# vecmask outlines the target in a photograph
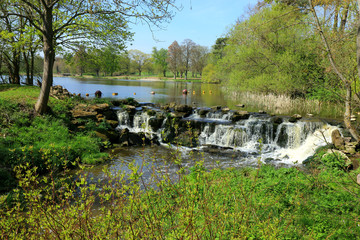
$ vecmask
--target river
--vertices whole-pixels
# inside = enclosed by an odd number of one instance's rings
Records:
[[[160,140],[160,146],[122,148],[112,160],[105,165],[113,172],[120,171],[129,172],[129,163],[134,162],[141,170],[145,181],[152,181],[154,176],[166,174],[176,179],[176,172],[181,168],[188,169],[201,159],[207,169],[218,167],[222,168],[233,167],[238,168],[246,166],[256,166],[260,163],[266,163],[281,166],[289,166],[298,165],[314,154],[317,148],[331,142],[331,131],[336,128],[320,118],[308,117],[296,122],[290,122],[288,117],[283,116],[275,121],[273,115],[254,113],[247,119],[231,122],[234,112],[210,111],[204,116],[200,116],[199,109],[206,109],[214,105],[227,106],[238,111],[241,98],[235,98],[233,94],[229,95],[216,84],[210,84],[187,82],[124,80],[83,79],[76,79],[68,77],[54,78],[54,85],[61,85],[66,88],[72,93],[94,96],[95,91],[99,90],[103,93],[103,97],[116,98],[121,99],[131,97],[135,98],[138,102],[149,103],[159,103],[163,104],[171,102],[190,105],[195,108],[194,113],[184,120],[199,123],[199,145],[192,148],[167,144],[162,141],[161,133],[165,129],[152,130],[148,120],[153,117],[140,109],[134,116],[130,117],[125,111],[118,110],[119,130],[127,128],[134,132],[145,131],[152,135],[156,135]],[[95,180],[103,178],[102,165],[89,170],[90,177]],[[257,106],[253,105],[251,109],[245,106],[244,110],[251,111]],[[264,102],[273,105],[269,96]],[[183,89],[189,90],[187,96],[182,93]],[[255,101],[250,95],[246,95],[251,101]],[[306,112],[304,107],[302,114]],[[160,108],[155,111],[161,112]],[[318,106],[318,102],[313,103]]]

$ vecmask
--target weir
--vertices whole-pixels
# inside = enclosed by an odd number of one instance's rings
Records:
[[[145,133],[150,138],[156,138],[160,144],[174,143],[169,136],[184,135],[185,132],[193,133],[192,139],[184,142],[192,142],[184,145],[184,151],[206,151],[210,148],[214,148],[221,149],[217,153],[233,151],[241,154],[242,160],[245,158],[251,161],[256,161],[291,164],[300,164],[309,157],[315,154],[316,149],[327,144],[331,143],[331,133],[336,127],[329,124],[322,120],[310,119],[303,119],[294,121],[287,117],[271,116],[267,114],[251,113],[243,119],[234,118],[238,114],[234,111],[223,111],[220,109],[213,110],[209,109],[194,109],[191,113],[184,115],[167,112],[151,107],[151,111],[147,107],[142,108],[138,108],[134,114],[122,109],[117,112],[119,124],[118,128],[119,130],[127,128],[130,132],[139,133]],[[178,131],[175,133],[174,128]]]

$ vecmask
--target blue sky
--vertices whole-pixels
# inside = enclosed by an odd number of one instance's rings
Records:
[[[153,47],[162,48],[167,49],[170,44],[176,40],[180,45],[184,39],[190,39],[199,45],[211,47],[215,42],[217,38],[223,36],[234,23],[248,12],[249,6],[254,6],[257,2],[257,0],[180,0],[176,1],[183,6],[182,11],[176,13],[176,15],[169,24],[165,24],[166,30],[157,30],[153,31],[155,39],[153,38],[152,34],[147,25],[139,24],[130,26],[135,33],[132,45],[128,44],[128,50],[133,49],[137,49],[146,53],[151,53]]]

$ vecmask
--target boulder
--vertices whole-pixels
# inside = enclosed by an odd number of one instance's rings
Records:
[[[280,124],[283,123],[283,119],[280,117],[275,116],[275,117],[272,118],[271,121],[276,124]]]
[[[163,116],[159,115],[160,116],[152,117],[149,119],[148,123],[152,129],[152,130],[156,132],[156,131],[160,129],[162,125],[165,118]]]
[[[101,104],[98,104],[90,105],[89,104],[88,109],[95,111],[100,114],[104,113],[104,112],[109,110],[110,108],[109,104],[105,103]]]
[[[155,116],[156,115],[156,111],[152,109],[147,109],[146,111],[149,116]]]
[[[342,138],[340,131],[338,129],[334,129],[336,130],[333,130],[331,134],[332,142],[336,148],[341,150],[345,148],[345,143],[343,137]]]
[[[172,102],[168,104],[169,108],[175,108],[177,104],[174,102]]]
[[[99,131],[94,131],[95,135],[100,138],[104,141],[108,141],[112,143],[117,142],[119,137],[117,133],[113,131],[97,130]]]
[[[238,111],[236,112],[232,115],[231,120],[234,122],[241,120],[244,120],[249,118],[250,117],[250,113],[246,111]]]
[[[184,113],[188,116],[189,115],[192,113],[193,109],[191,106],[183,104],[175,106],[174,110],[177,112]]]
[[[223,113],[228,113],[230,110],[230,108],[226,108],[228,107],[224,108],[221,109]]]
[[[112,120],[106,120],[106,124],[107,123],[114,129],[119,125],[118,121]]]
[[[290,117],[289,122],[294,123],[301,119],[302,117],[302,116],[298,114],[294,114],[294,115]]]
[[[130,115],[134,115],[136,111],[136,107],[131,105],[124,105],[123,108],[126,112],[127,111]]]
[[[198,114],[202,117],[206,117],[206,114],[209,113],[209,109],[200,109],[198,112]]]
[[[73,109],[71,112],[73,118],[77,118],[88,119],[97,120],[97,116],[96,118],[97,114],[98,116],[97,112],[93,111],[89,111],[78,109]]]
[[[221,110],[221,106],[217,105],[219,106],[213,106],[210,108],[214,111],[216,111]]]

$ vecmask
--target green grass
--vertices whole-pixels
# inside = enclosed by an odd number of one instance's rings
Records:
[[[35,239],[44,235],[49,239],[57,238],[64,239],[197,239],[357,239],[360,233],[359,222],[360,208],[359,203],[360,191],[359,186],[350,179],[356,176],[357,172],[347,173],[334,169],[320,168],[312,169],[306,173],[295,168],[276,169],[272,166],[263,165],[258,169],[245,168],[205,171],[200,162],[191,169],[189,176],[181,174],[179,182],[173,184],[165,174],[157,180],[157,191],[148,186],[147,191],[140,190],[141,170],[133,164],[128,165],[131,172],[126,176],[122,173],[111,174],[108,170],[104,170],[105,174],[101,187],[91,184],[87,175],[81,172],[70,183],[68,178],[58,179],[53,183],[50,177],[35,178],[32,171],[26,167],[20,168],[18,172],[23,172],[20,183],[22,190],[15,191],[11,198],[14,204],[21,198],[21,203],[0,210],[0,236],[4,239]]]
[[[71,123],[71,115],[69,110],[79,103],[84,103],[84,100],[75,97],[62,100],[58,100],[50,97],[49,104],[51,111],[47,114],[43,116],[38,116],[34,111],[34,105],[37,99],[39,92],[39,88],[35,87],[7,85],[0,85],[0,104],[0,170],[6,169],[14,177],[12,170],[17,166],[28,163],[33,167],[37,167],[37,172],[42,174],[49,171],[47,166],[51,165],[53,169],[57,171],[71,166],[71,162],[78,162],[90,164],[96,164],[100,162],[104,162],[107,158],[109,154],[101,152],[104,144],[93,132],[93,131],[108,127],[102,124],[98,126],[94,123],[90,125],[90,121],[83,123],[94,127],[86,128],[82,131],[73,131],[75,130]],[[14,185],[2,180],[0,186],[0,192],[9,190]],[[95,99],[94,102],[106,102],[105,98],[100,100]],[[0,179],[5,175],[4,171],[0,171]]]

